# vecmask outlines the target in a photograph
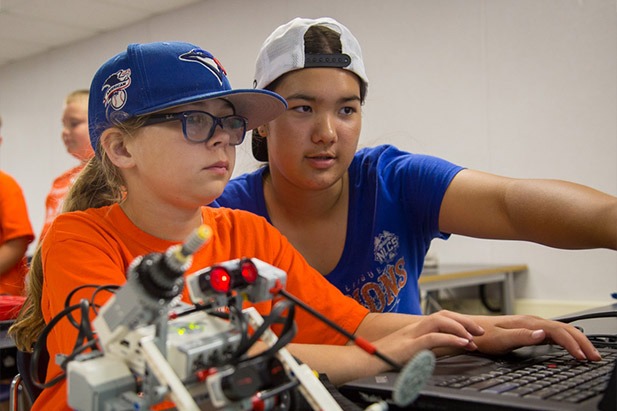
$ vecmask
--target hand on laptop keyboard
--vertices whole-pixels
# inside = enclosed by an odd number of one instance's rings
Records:
[[[479,351],[489,354],[503,354],[522,346],[552,343],[562,346],[575,358],[581,360],[587,359],[593,361],[598,361],[602,358],[596,349],[583,333],[571,325],[534,316],[522,315],[514,315],[510,316],[470,316],[486,330],[485,335],[474,339]]]

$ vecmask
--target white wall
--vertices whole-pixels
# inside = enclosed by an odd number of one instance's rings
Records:
[[[332,16],[346,24],[361,42],[370,83],[368,99],[364,109],[363,145],[391,143],[410,151],[433,154],[468,167],[515,177],[539,177],[572,180],[617,196],[617,5],[614,0],[379,0],[317,0],[302,2],[293,0],[209,0],[147,21],[0,68],[0,112],[3,119],[0,167],[16,177],[24,189],[33,226],[38,233],[43,225],[45,198],[53,178],[76,163],[65,151],[60,138],[60,122],[63,97],[73,89],[89,87],[90,78],[103,61],[125,48],[128,43],[167,40],[191,41],[214,53],[224,64],[234,87],[252,87],[253,62],[262,41],[277,26],[296,16],[309,17]],[[447,242],[436,241],[433,247],[441,262],[528,263],[529,274],[518,280],[517,297],[560,300],[609,302],[609,293],[617,290],[617,253],[608,250],[566,251],[517,242],[501,242],[454,237]],[[248,143],[240,148],[237,172],[251,170],[255,165],[249,155]]]

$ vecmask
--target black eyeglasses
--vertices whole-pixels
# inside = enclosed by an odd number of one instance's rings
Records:
[[[199,143],[208,141],[213,135],[217,126],[219,126],[230,135],[229,145],[240,145],[244,139],[246,133],[247,121],[245,117],[238,115],[232,115],[221,117],[216,117],[209,113],[202,111],[185,111],[177,113],[151,114],[145,121],[144,126],[178,120],[182,122],[182,127],[184,136],[189,142]]]

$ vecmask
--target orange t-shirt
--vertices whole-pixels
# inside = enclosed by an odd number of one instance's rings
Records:
[[[42,301],[42,312],[47,323],[64,308],[66,296],[76,287],[87,284],[124,284],[127,266],[135,257],[152,252],[162,252],[176,243],[148,235],[133,224],[117,205],[62,214],[56,218],[42,244],[42,255],[44,278]],[[214,237],[194,254],[192,265],[187,274],[220,262],[245,257],[257,258],[288,273],[286,290],[298,297],[351,333],[355,331],[369,311],[354,300],[345,296],[309,265],[281,234],[263,218],[244,211],[202,207],[203,221],[213,229]],[[299,330],[293,342],[342,345],[348,340],[301,309],[297,309],[294,317]],[[78,332],[63,318],[48,335],[47,346],[50,356],[47,380],[54,378],[61,372],[54,360],[57,353],[69,354],[73,348]],[[45,389],[35,403],[33,409],[69,409],[67,405],[66,381]],[[76,293],[70,304],[76,304],[80,298],[90,298],[94,289],[90,288]],[[270,301],[254,304],[262,315],[267,315],[274,304]],[[189,303],[188,292],[185,287],[182,300]]]
[[[52,184],[52,187],[46,198],[45,206],[46,212],[44,225],[39,238],[39,244],[44,237],[55,217],[61,212],[64,198],[77,177],[87,163],[83,163],[67,171],[55,179]]]
[[[34,236],[31,224],[28,215],[25,199],[21,188],[17,182],[9,175],[0,170],[0,246],[9,240],[27,236],[29,242],[33,241]],[[21,260],[5,273],[0,273],[0,294],[23,295],[24,281],[27,270],[27,261],[25,255]]]

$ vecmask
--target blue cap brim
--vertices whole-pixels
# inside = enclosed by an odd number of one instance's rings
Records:
[[[286,101],[282,97],[277,94],[267,90],[243,89],[236,89],[196,95],[166,103],[155,107],[151,107],[146,110],[136,112],[135,115],[141,115],[148,114],[186,104],[207,100],[221,98],[230,102],[235,107],[235,113],[248,119],[247,129],[253,129],[274,119],[286,111],[287,105]]]

